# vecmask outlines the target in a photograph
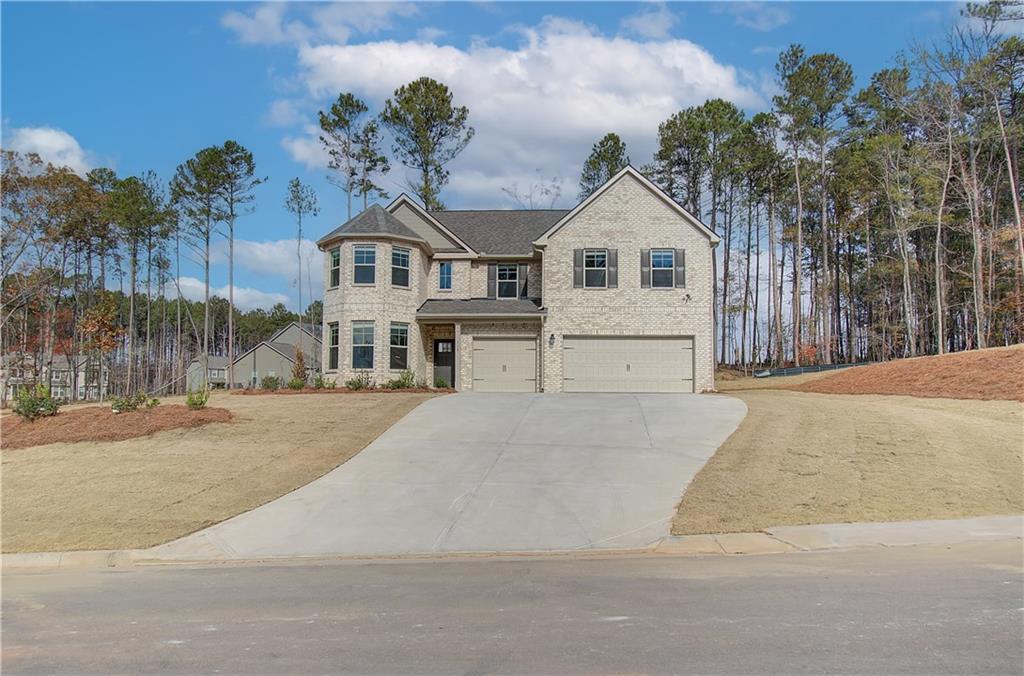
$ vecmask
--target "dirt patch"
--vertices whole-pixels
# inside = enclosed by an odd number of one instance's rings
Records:
[[[247,396],[268,395],[322,394],[351,394],[356,395],[379,394],[423,394],[427,393],[438,394],[446,394],[456,392],[450,388],[406,388],[402,389],[370,388],[359,390],[352,390],[345,388],[330,388],[293,390],[287,387],[275,390],[263,389],[253,389],[233,390],[231,394]]]
[[[227,409],[233,415],[231,424],[167,430],[143,437],[119,441],[59,443],[22,450],[3,450],[0,495],[3,518],[2,549],[7,552],[140,548],[164,543],[254,508],[306,484],[353,457],[393,423],[434,394],[378,393],[349,397],[296,396],[280,397],[240,397],[221,392],[211,395],[211,406]]]
[[[903,395],[916,397],[1024,401],[1024,344],[1009,347],[970,351],[937,356],[922,357],[875,364],[832,372],[825,377],[788,387],[797,391],[831,394],[876,394]]]
[[[828,375],[834,374],[834,372],[822,372],[818,371],[788,376],[778,376],[758,378],[751,376],[743,376],[721,380],[716,376],[716,390],[720,392],[731,392],[753,390],[785,389],[789,386],[808,382],[820,379]]]
[[[1024,408],[1018,402],[933,399],[875,395],[843,396],[773,390],[736,393],[748,406],[748,414],[735,433],[718,450],[686,490],[673,524],[673,534],[757,531],[771,526],[842,522],[919,520],[1024,512]]]
[[[62,442],[69,443],[84,441],[116,441],[148,436],[161,431],[182,428],[194,428],[216,422],[229,422],[232,416],[227,409],[209,407],[199,410],[192,410],[182,405],[163,405],[153,408],[115,414],[108,408],[91,407],[62,411],[54,416],[41,418],[31,423],[13,416],[4,416],[0,438],[0,446],[4,449],[16,449]]]

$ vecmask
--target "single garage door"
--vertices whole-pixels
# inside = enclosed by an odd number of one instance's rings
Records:
[[[693,392],[693,337],[643,337],[637,336],[599,337],[566,336],[563,341],[564,392]]]
[[[537,340],[531,337],[515,338],[487,338],[473,337],[473,390],[481,392],[536,392],[537,370]]]

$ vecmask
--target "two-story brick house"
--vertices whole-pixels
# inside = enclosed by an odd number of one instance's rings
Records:
[[[363,372],[380,385],[408,368],[427,384],[449,384],[462,391],[631,392],[698,392],[713,389],[713,251],[719,237],[634,169],[628,166],[572,210],[427,211],[404,194],[385,208],[374,205],[317,242],[325,257],[323,374],[341,383]]]

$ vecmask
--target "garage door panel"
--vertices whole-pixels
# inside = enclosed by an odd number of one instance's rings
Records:
[[[521,338],[473,338],[473,390],[483,392],[536,392],[537,356],[537,343],[535,337]]]
[[[601,337],[568,336],[563,339],[563,354],[564,390],[571,392],[693,392],[693,337],[645,337],[639,336]]]

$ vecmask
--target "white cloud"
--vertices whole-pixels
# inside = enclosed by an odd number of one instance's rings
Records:
[[[301,117],[298,102],[287,99],[278,99],[273,101],[268,111],[264,117],[264,122],[269,125],[286,127],[291,126],[300,121]]]
[[[352,2],[315,4],[312,9],[300,6],[308,16],[297,18],[288,16],[296,7],[284,2],[265,2],[246,12],[232,10],[222,16],[220,25],[234,32],[242,43],[269,45],[287,43],[299,44],[322,41],[345,43],[356,33],[374,33],[392,28],[394,19],[413,16],[417,11],[417,7],[410,3],[368,2]]]
[[[679,109],[719,96],[744,107],[760,107],[765,104],[746,76],[733,67],[717,62],[707,50],[688,40],[641,41],[602,35],[582,23],[549,17],[535,27],[518,27],[522,43],[512,48],[491,46],[479,41],[464,49],[419,42],[378,41],[354,45],[304,45],[299,48],[300,75],[314,100],[330,100],[340,91],[355,91],[377,108],[398,86],[424,75],[440,80],[453,90],[456,102],[470,107],[470,121],[478,133],[467,149],[450,167],[453,176],[445,196],[453,206],[494,205],[502,200],[500,187],[532,181],[536,170],[566,179],[567,187],[574,184],[590,146],[610,130],[623,135],[635,164],[645,163],[653,152],[657,125]],[[288,137],[282,143],[295,159],[313,167],[326,163],[316,144],[315,129],[300,138]],[[401,184],[403,167],[393,168],[390,181]]]
[[[269,309],[276,303],[283,303],[287,305],[290,301],[288,296],[282,293],[266,292],[249,287],[240,287],[236,285],[234,289],[234,302],[237,309],[244,311],[258,308]],[[177,279],[183,297],[191,301],[201,301],[204,297],[204,282],[200,279],[189,276],[182,276]],[[228,298],[229,287],[227,285],[220,287],[211,286],[210,293],[211,297],[215,295],[221,298]],[[177,289],[172,281],[165,289],[165,295],[176,296]]]
[[[663,3],[659,3],[621,20],[620,25],[624,31],[644,38],[655,39],[665,39],[669,37],[671,29],[678,21],[678,16],[674,13]]]
[[[429,26],[421,28],[417,31],[417,40],[421,42],[437,42],[442,37],[447,34],[447,32],[439,28]]]
[[[736,24],[758,31],[768,32],[787,24],[792,19],[789,10],[777,3],[751,2],[729,2],[718,6],[734,16]]]
[[[303,136],[286,136],[282,138],[281,145],[290,155],[294,160],[303,164],[309,169],[321,169],[327,167],[330,157],[319,140],[320,127],[313,125],[306,125]]]
[[[45,161],[59,167],[66,166],[76,173],[84,175],[92,166],[87,153],[73,136],[64,130],[48,127],[24,127],[11,129],[4,143],[5,148],[23,153],[36,153]]]
[[[296,249],[297,239],[289,239],[258,241],[235,239],[234,250],[236,270],[240,269],[252,273],[262,279],[275,280],[288,289],[288,296],[297,297],[298,258]],[[311,287],[314,299],[321,297],[323,288],[323,273],[321,265],[321,254],[313,241],[303,238],[302,243],[302,285],[304,304],[308,303]],[[217,242],[211,253],[211,263],[227,265],[227,242]]]

